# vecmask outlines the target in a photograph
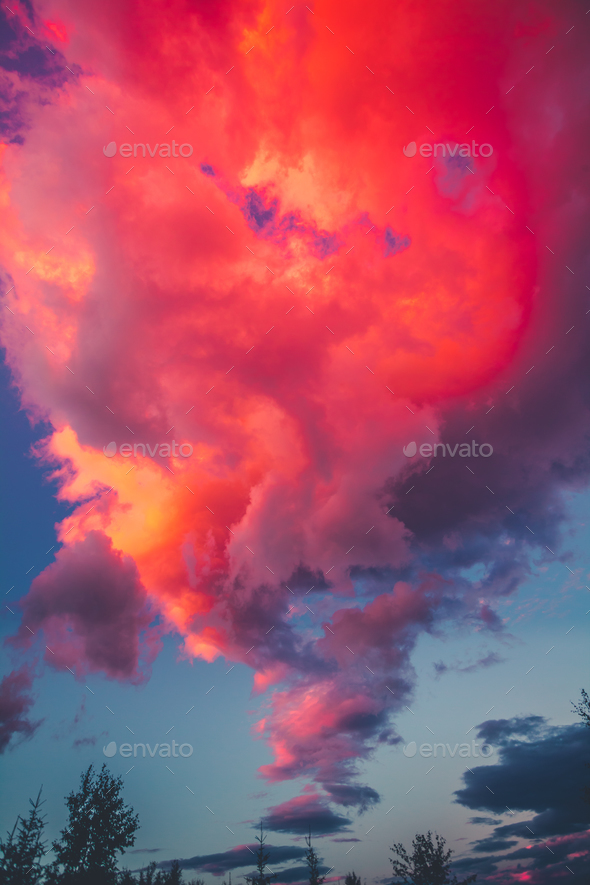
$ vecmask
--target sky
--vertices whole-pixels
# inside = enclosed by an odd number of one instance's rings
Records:
[[[590,419],[588,205],[589,18],[580,2],[426,2],[281,4],[257,2],[83,3],[52,0],[1,9],[0,223],[3,587],[0,758],[6,787],[0,826],[7,830],[43,783],[50,839],[65,825],[63,799],[90,763],[119,773],[142,825],[135,846],[121,862],[134,869],[179,858],[186,873],[213,882],[250,873],[256,828],[263,822],[278,883],[304,882],[304,835],[311,830],[329,882],[354,869],[368,882],[390,882],[389,846],[431,830],[445,837],[455,854],[455,869],[487,883],[586,881],[590,808],[582,797],[590,735],[571,707],[588,681]]]

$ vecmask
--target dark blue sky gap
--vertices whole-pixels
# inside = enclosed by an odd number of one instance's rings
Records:
[[[311,252],[317,258],[324,259],[336,253],[345,242],[338,232],[329,232],[303,220],[299,212],[292,212],[281,215],[279,199],[270,195],[265,187],[231,188],[224,183],[221,177],[210,164],[201,163],[200,168],[204,175],[214,179],[220,188],[241,211],[248,226],[257,237],[279,244],[286,244],[290,237],[297,236],[306,241]],[[396,254],[408,248],[411,242],[409,237],[398,234],[387,226],[383,235],[384,257]],[[358,223],[372,225],[367,213],[363,213]]]

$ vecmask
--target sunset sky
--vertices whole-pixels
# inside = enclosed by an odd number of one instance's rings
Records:
[[[181,857],[185,872],[213,882],[250,873],[254,828],[264,823],[279,884],[305,880],[303,837],[311,827],[329,881],[354,868],[368,882],[391,881],[388,846],[432,829],[444,836],[457,856],[456,870],[488,883],[587,881],[590,807],[581,797],[590,737],[570,705],[588,685],[590,402],[589,122],[590,18],[579,1],[387,3],[142,2],[45,0],[1,9],[0,249],[3,459],[3,680],[0,686],[0,761],[6,786],[0,826],[5,831],[43,783],[51,839],[65,823],[63,798],[91,762],[120,774],[142,824],[135,847],[122,862],[133,869]],[[129,741],[160,750],[130,758]],[[171,740],[191,755],[162,755]]]

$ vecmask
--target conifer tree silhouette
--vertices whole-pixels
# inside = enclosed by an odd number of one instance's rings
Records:
[[[41,801],[41,787],[35,801],[28,799],[31,806],[27,819],[23,818],[19,815],[12,830],[5,841],[0,840],[0,850],[2,854],[0,861],[0,885],[36,885],[42,873],[41,860],[45,852],[45,845],[42,839],[44,824],[44,816],[39,812],[45,800]]]
[[[319,875],[319,858],[315,850],[312,845],[311,836],[311,828],[309,828],[309,834],[305,838],[307,849],[305,856],[306,863],[308,868],[309,881],[310,885],[322,885],[325,877]]]
[[[263,832],[262,821],[260,827],[260,836],[255,836],[259,844],[256,855],[257,874],[250,876],[246,876],[246,882],[250,885],[271,885],[272,881],[277,876],[271,871],[269,875],[264,873],[267,867],[267,863],[270,857],[270,853],[265,848],[266,837]]]

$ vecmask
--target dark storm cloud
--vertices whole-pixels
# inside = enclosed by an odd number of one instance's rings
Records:
[[[508,812],[535,812],[534,816],[528,820],[495,826],[492,836],[474,843],[476,850],[485,851],[503,850],[506,846],[497,843],[517,837],[535,840],[581,832],[590,825],[590,805],[583,798],[582,785],[587,773],[584,765],[590,760],[590,729],[580,724],[564,726],[548,726],[542,717],[532,716],[506,720],[492,720],[479,725],[478,736],[496,747],[500,762],[491,766],[479,766],[463,775],[465,787],[455,792],[456,800],[468,808],[504,815]]]

